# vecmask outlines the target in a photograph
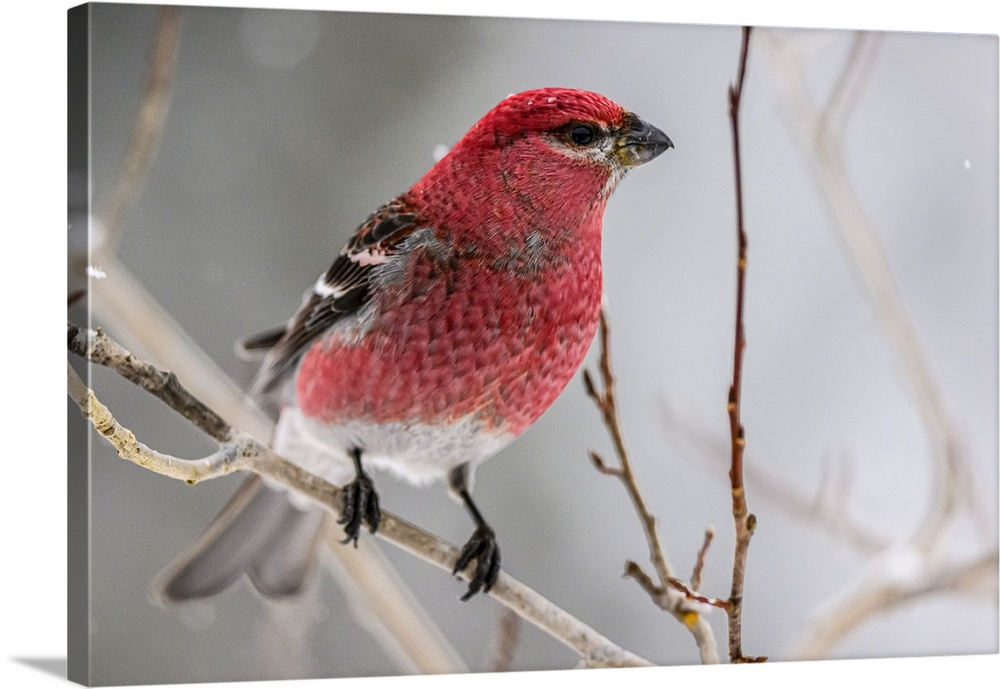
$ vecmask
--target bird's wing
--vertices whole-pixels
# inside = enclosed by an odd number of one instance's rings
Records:
[[[305,294],[302,305],[284,328],[273,329],[247,338],[240,345],[244,352],[268,350],[251,391],[258,395],[273,391],[310,345],[332,325],[363,308],[370,301],[369,287],[373,271],[399,250],[400,243],[418,228],[416,211],[398,198],[377,209],[356,231],[329,268]]]

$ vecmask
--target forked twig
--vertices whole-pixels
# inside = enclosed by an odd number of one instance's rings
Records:
[[[650,551],[650,559],[660,580],[665,581],[672,576],[657,530],[655,517],[648,508],[639,488],[634,474],[630,457],[625,444],[616,404],[614,375],[610,361],[610,331],[606,314],[602,310],[599,328],[599,368],[603,389],[598,390],[588,369],[583,371],[584,384],[587,393],[597,406],[610,435],[620,467],[610,467],[594,452],[590,453],[591,460],[601,473],[619,478],[623,483],[641,521]]]
[[[198,460],[180,459],[151,450],[138,441],[133,433],[121,425],[69,366],[68,371],[69,394],[98,432],[112,443],[121,457],[151,470],[192,484],[238,471],[247,470],[269,478],[307,497],[336,515],[343,501],[340,488],[279,456],[251,436],[222,422],[222,427],[204,421],[213,415],[200,412],[204,405],[179,384],[142,386],[194,424],[217,439],[220,445],[217,452]],[[648,661],[618,646],[504,572],[500,572],[499,579],[488,594],[579,654],[587,666],[650,666]],[[169,380],[171,375],[140,360],[102,333],[68,324],[69,350],[82,354],[91,362],[109,366],[130,380]],[[383,510],[377,536],[449,572],[460,553],[455,546]],[[188,406],[198,409],[198,413],[188,412]]]
[[[597,387],[590,372],[585,369],[582,373],[586,392],[598,408],[613,443],[619,466],[609,466],[596,452],[590,451],[590,460],[602,474],[618,478],[625,488],[640,519],[649,549],[649,553],[658,581],[654,581],[638,564],[630,560],[626,562],[624,576],[634,579],[658,607],[670,613],[687,627],[696,640],[702,662],[707,664],[719,662],[713,631],[702,615],[706,606],[725,607],[725,602],[699,593],[672,574],[666,556],[656,525],[656,519],[649,509],[641,493],[625,443],[618,412],[615,394],[615,379],[611,363],[610,348],[610,329],[606,314],[602,310],[599,327],[599,366],[601,389]]]

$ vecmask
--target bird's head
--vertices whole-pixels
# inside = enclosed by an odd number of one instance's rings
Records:
[[[488,206],[493,215],[545,215],[550,222],[562,217],[570,221],[602,209],[609,195],[628,170],[651,160],[674,145],[664,133],[608,98],[592,92],[563,88],[543,88],[510,95],[479,120],[413,190],[465,213]]]
[[[534,164],[540,173],[555,174],[561,168],[570,178],[584,170],[609,179],[605,193],[609,192],[628,170],[651,160],[673,146],[666,134],[602,95],[587,91],[562,88],[543,88],[510,95],[480,120],[456,147],[467,146],[471,151],[497,155],[501,160],[519,159],[526,166]]]
[[[664,133],[608,98],[593,92],[562,88],[544,88],[510,95],[479,121],[467,136],[480,144],[501,146],[513,144],[525,139],[543,142],[570,160],[579,160],[612,168],[631,168],[651,160],[674,145]]]

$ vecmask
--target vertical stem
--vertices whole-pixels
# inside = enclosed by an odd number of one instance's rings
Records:
[[[742,380],[742,365],[745,342],[743,315],[744,311],[745,280],[748,244],[744,220],[739,121],[739,110],[746,71],[751,28],[744,26],[737,82],[729,88],[729,109],[732,133],[737,213],[737,237],[738,243],[736,312],[733,357],[733,375],[727,402],[731,440],[731,463],[729,475],[731,484],[732,506],[736,534],[732,582],[727,608],[729,639],[729,655],[731,663],[763,661],[767,658],[752,658],[744,656],[741,645],[741,628],[743,589],[748,548],[756,523],[754,515],[748,513],[743,478],[743,459],[745,444],[745,435],[740,416],[740,404]]]

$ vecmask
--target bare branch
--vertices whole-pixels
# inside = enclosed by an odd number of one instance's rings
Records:
[[[726,609],[728,603],[722,600],[702,595],[692,590],[680,580],[672,577],[663,585],[656,584],[648,574],[634,561],[626,560],[623,577],[634,579],[647,594],[663,609],[669,612],[674,612],[677,607],[676,602],[676,592],[682,593],[687,600],[708,606]],[[688,617],[693,614],[698,615],[694,610],[680,611],[679,619],[688,624]]]
[[[838,493],[835,499],[823,499],[824,491],[822,484],[815,496],[808,495],[786,480],[767,471],[758,463],[751,462],[744,466],[744,481],[752,487],[759,498],[770,503],[794,517],[853,547],[862,553],[871,554],[878,552],[889,545],[889,540],[872,530],[869,524],[860,522],[852,516],[848,501],[849,495],[846,491]],[[710,433],[697,429],[691,424],[677,418],[669,408],[665,408],[666,423],[675,436],[685,435],[692,443],[704,450],[704,456],[713,467],[722,466],[725,446],[721,438],[713,437]],[[695,462],[696,466],[703,467],[703,463]]]
[[[182,460],[150,450],[137,441],[133,433],[120,425],[79,378],[72,367],[68,367],[69,394],[98,431],[113,444],[120,456],[155,472],[192,483],[241,470],[248,470],[271,479],[305,496],[337,516],[342,500],[342,489],[275,454],[265,445],[236,429],[229,428],[228,440],[220,446],[220,452],[199,460]],[[588,666],[649,666],[649,662],[623,649],[502,571],[489,595],[577,652]],[[383,511],[377,536],[450,573],[459,553],[459,548],[387,512]],[[116,366],[145,370],[149,365],[131,356],[112,358]],[[97,336],[96,332],[77,329],[77,339],[80,333]],[[163,387],[150,390],[157,397]],[[94,351],[94,347],[86,346],[84,352]],[[468,579],[468,570],[460,575]]]
[[[612,467],[607,465],[598,453],[590,451],[589,456],[596,469],[603,474],[619,478],[623,478],[623,471],[616,467]]]
[[[609,432],[621,468],[608,468],[596,453],[590,452],[592,461],[602,473],[620,478],[633,504],[642,524],[650,552],[650,560],[653,564],[659,578],[664,581],[672,576],[656,527],[655,517],[648,508],[642,495],[633,472],[630,456],[625,444],[617,409],[615,394],[615,381],[610,359],[610,329],[606,313],[602,311],[600,319],[599,334],[599,370],[603,389],[598,392],[588,371],[584,371],[584,380],[588,393],[596,403],[602,415],[602,419]]]
[[[157,397],[215,440],[224,441],[229,438],[231,431],[229,424],[180,385],[174,373],[161,371],[153,366],[140,360],[101,331],[84,330],[68,322],[68,347],[70,351],[94,363],[110,368],[120,375]]]
[[[257,451],[252,442],[227,442],[222,444],[217,452],[198,460],[181,459],[152,450],[138,441],[133,433],[121,425],[78,376],[72,367],[68,366],[68,394],[80,408],[96,430],[114,446],[120,457],[157,473],[184,481],[190,485],[247,468],[246,453]]]
[[[938,385],[932,374],[914,328],[907,314],[876,233],[865,213],[849,179],[842,155],[839,132],[831,128],[827,120],[812,102],[806,89],[800,59],[768,31],[765,43],[771,50],[772,64],[792,107],[793,122],[807,153],[811,156],[823,195],[835,219],[836,224],[869,293],[879,321],[886,335],[895,347],[916,396],[917,408],[928,436],[935,473],[931,506],[918,530],[916,538],[923,550],[930,550],[941,539],[952,516],[962,505],[979,507],[959,434],[948,412]],[[843,68],[853,76],[841,78],[859,83],[867,73],[867,62],[851,58]],[[985,522],[981,513],[976,515],[981,524]]]
[[[736,533],[731,589],[727,609],[729,624],[729,656],[731,662],[763,662],[767,657],[747,657],[742,653],[741,623],[743,592],[748,547],[756,525],[756,516],[748,513],[743,474],[743,463],[745,444],[745,431],[741,421],[740,408],[743,354],[745,349],[745,339],[743,318],[748,241],[744,221],[739,114],[749,52],[750,27],[743,27],[738,79],[729,89],[729,107],[733,144],[737,221],[737,288],[732,382],[729,391],[727,405],[730,424],[731,446],[731,462],[729,474],[731,483],[732,507]]]
[[[144,180],[146,172],[155,155],[169,107],[174,68],[176,61],[181,12],[181,8],[176,6],[163,6],[159,8],[145,91],[134,124],[131,139],[115,184],[99,215],[102,221],[104,245],[113,246],[119,240],[121,223],[128,209],[132,206]]]
[[[718,604],[718,600],[700,595],[672,575],[656,526],[656,521],[646,504],[633,471],[630,457],[626,447],[618,413],[615,394],[615,380],[610,358],[610,328],[606,313],[602,311],[599,329],[599,366],[602,388],[598,389],[589,371],[584,370],[584,385],[588,395],[595,403],[609,432],[620,467],[609,467],[596,452],[590,451],[590,458],[595,467],[603,474],[618,478],[625,488],[640,519],[650,551],[650,560],[653,564],[660,584],[656,584],[635,562],[626,562],[625,576],[635,579],[658,607],[670,613],[687,627],[694,637],[703,663],[712,664],[719,662],[715,639],[711,628],[701,615],[703,611],[699,606]]]
[[[866,61],[856,56],[866,44],[858,38],[825,113],[818,110],[808,96],[800,57],[770,32],[764,33],[765,43],[772,51],[772,64],[791,104],[794,125],[818,175],[820,187],[871,298],[877,316],[889,340],[893,343],[915,393],[918,412],[928,437],[933,470],[932,495],[920,526],[906,542],[885,548],[861,576],[821,610],[806,631],[806,637],[794,652],[800,657],[818,657],[862,623],[920,597],[937,593],[974,591],[996,597],[997,551],[993,540],[988,551],[969,563],[943,552],[947,536],[962,508],[968,510],[988,534],[994,532],[984,515],[960,439],[903,305],[878,239],[849,180],[841,151],[840,130],[827,114],[842,98],[839,84],[850,83],[856,92],[868,71]]]
[[[803,638],[791,652],[791,657],[802,659],[818,659],[826,656],[830,649],[844,637],[874,616],[888,612],[914,600],[931,596],[960,593],[986,595],[995,599],[999,552],[995,549],[971,561],[960,563],[950,563],[937,567],[913,581],[898,581],[882,576],[882,573],[894,570],[891,566],[873,568],[874,574],[859,581],[851,589],[827,603],[824,612],[809,625]],[[919,554],[888,550],[883,559],[915,557],[919,558]]]
[[[699,550],[696,559],[691,578],[691,586],[696,590],[701,588],[702,573],[704,568],[706,555],[714,537],[714,528],[708,527],[705,532],[703,544]]]

